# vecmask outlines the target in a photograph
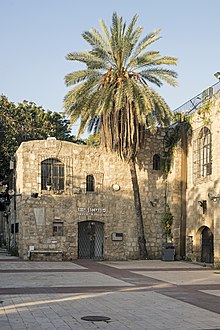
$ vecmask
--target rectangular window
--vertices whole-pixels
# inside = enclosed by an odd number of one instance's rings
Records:
[[[199,166],[200,162],[199,160],[199,156],[198,141],[196,140],[194,141],[193,142],[193,178],[195,179],[199,177],[200,177],[200,173]]]
[[[212,174],[212,163],[211,159],[212,157],[211,134],[210,130],[206,127],[203,127],[200,132],[199,135],[196,140],[193,141],[193,176],[194,180],[197,179],[201,179],[206,177]]]
[[[94,192],[95,190],[95,180],[93,175],[87,175],[86,178],[86,191],[89,192]]]
[[[41,162],[41,189],[44,190],[49,190],[56,191],[54,190],[63,191],[64,189],[64,164],[59,160],[54,158],[50,158]]]
[[[53,222],[53,236],[63,236],[63,222]]]

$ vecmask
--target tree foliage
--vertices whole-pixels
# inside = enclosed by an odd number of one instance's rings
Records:
[[[163,235],[165,236],[166,240],[172,239],[172,230],[173,220],[174,218],[170,210],[170,209],[169,205],[166,205],[165,212],[163,215],[162,219],[162,223]]]
[[[86,140],[85,141],[86,144],[92,146],[100,146],[100,133],[95,133],[97,134],[90,134]]]
[[[164,99],[149,85],[154,84],[161,87],[164,81],[175,87],[177,74],[166,66],[176,65],[176,58],[169,56],[163,56],[157,51],[148,48],[159,39],[159,30],[150,33],[139,41],[143,28],[135,26],[138,16],[134,16],[128,27],[115,12],[112,17],[112,24],[109,31],[103,20],[100,21],[101,33],[94,28],[82,34],[83,38],[88,42],[92,49],[91,51],[69,53],[66,58],[71,61],[77,61],[85,64],[87,68],[66,75],[65,80],[67,86],[74,86],[67,94],[64,99],[65,110],[72,123],[79,119],[81,123],[79,131],[79,136],[87,128],[96,132],[101,129],[101,140],[107,149],[117,152],[121,158],[127,160],[134,159],[141,145],[145,129],[149,127],[154,128],[158,125],[163,126],[169,124],[172,114]]]
[[[62,115],[58,113],[50,111],[45,111],[41,106],[37,106],[34,102],[24,101],[16,105],[8,100],[6,96],[1,95],[0,100],[0,138],[1,142],[0,151],[0,181],[6,181],[9,169],[9,163],[11,158],[19,146],[23,141],[45,139],[49,136],[53,136],[61,140],[76,142],[75,138],[71,133],[69,126],[69,121]]]
[[[163,166],[163,174],[165,179],[166,179],[171,170],[174,152],[178,144],[181,140],[183,132],[187,136],[188,140],[190,140],[192,135],[192,129],[190,121],[191,121],[191,117],[190,115],[186,116],[185,115],[180,113],[176,113],[173,118],[173,122],[169,127],[166,132],[166,134],[164,140],[164,145]]]

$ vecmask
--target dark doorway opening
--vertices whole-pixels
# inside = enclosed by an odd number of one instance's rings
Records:
[[[213,240],[213,235],[211,231],[208,227],[204,227],[204,228],[201,233],[202,245],[201,258],[201,262],[209,263],[213,263],[214,261],[214,257]]]

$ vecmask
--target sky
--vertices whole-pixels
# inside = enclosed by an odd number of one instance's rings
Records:
[[[64,79],[65,75],[82,68],[78,63],[66,60],[65,57],[69,52],[90,50],[89,44],[82,38],[82,33],[94,27],[99,29],[99,19],[103,19],[107,26],[111,25],[112,12],[117,12],[128,24],[134,15],[138,14],[138,20],[136,25],[144,28],[141,37],[157,29],[161,29],[160,38],[150,49],[159,51],[162,55],[178,57],[178,65],[173,68],[178,74],[178,86],[174,87],[164,84],[158,91],[173,110],[218,81],[213,74],[220,70],[220,44],[219,40],[220,24],[220,0],[83,0],[0,0],[0,29],[1,33],[0,60],[0,94],[7,96],[10,101],[16,104],[24,100],[31,101],[47,110],[59,112],[63,111],[63,99],[69,89],[65,86]],[[77,132],[78,124],[74,124],[73,133]]]

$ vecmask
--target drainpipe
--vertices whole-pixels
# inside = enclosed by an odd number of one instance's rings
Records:
[[[10,211],[7,215],[8,229],[7,227],[8,231],[8,249],[10,252],[11,244],[11,214]]]
[[[16,231],[17,215],[17,209],[16,196],[16,192],[15,190],[13,198],[14,200],[14,226],[13,230],[14,228],[14,234],[13,232],[14,236],[13,243],[14,248],[16,248]]]
[[[187,178],[187,139],[185,126],[184,121],[184,114],[185,113],[181,114],[181,126],[180,130],[181,134],[181,198],[180,203],[181,201],[180,209],[181,207],[180,224],[180,257],[185,260],[186,252],[186,198]]]
[[[14,159],[10,161],[10,170],[12,170],[12,190],[11,188],[8,192],[10,197],[11,196],[13,199],[13,221],[14,225],[13,232],[13,247],[16,248],[16,232],[17,214],[17,209],[16,196],[19,196],[17,195],[16,194],[16,168],[15,159]]]

